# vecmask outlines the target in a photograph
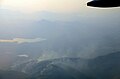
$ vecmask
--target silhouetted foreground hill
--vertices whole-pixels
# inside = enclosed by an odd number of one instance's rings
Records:
[[[13,71],[6,71],[0,70],[0,79],[30,79],[27,74],[21,72]]]
[[[47,60],[39,62],[34,61],[29,63],[28,62],[20,65],[15,68],[16,69],[23,71],[30,75],[32,78],[33,79],[120,79],[120,52],[115,52],[117,53],[113,53],[108,55],[98,57],[94,59],[89,59],[89,60],[78,58],[71,58],[65,57],[67,58],[62,58]]]
[[[101,56],[94,59],[89,62],[89,71],[91,74],[92,75],[98,79],[120,79],[120,52],[115,52],[117,53],[113,53],[105,56]]]

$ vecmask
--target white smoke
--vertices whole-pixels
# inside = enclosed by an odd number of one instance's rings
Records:
[[[21,55],[18,55],[18,57],[23,57],[28,58],[29,56],[25,54]]]
[[[20,44],[25,43],[34,43],[44,41],[47,39],[39,38],[31,39],[19,38],[15,38],[11,40],[0,39],[0,43],[16,43]]]

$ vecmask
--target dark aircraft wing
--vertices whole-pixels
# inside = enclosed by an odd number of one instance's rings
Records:
[[[98,7],[104,7],[102,8],[111,7],[119,7],[120,5],[120,0],[94,0],[92,1],[87,3],[87,6]]]

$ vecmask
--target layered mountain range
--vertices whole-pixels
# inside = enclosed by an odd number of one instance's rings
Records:
[[[23,72],[27,74],[29,74],[32,79],[118,79],[120,78],[119,74],[120,76],[120,61],[119,63],[120,57],[120,52],[116,52],[116,53],[109,54],[104,56],[102,56],[92,59],[87,59],[75,58],[71,58],[67,57],[61,58],[52,59],[41,61],[37,62],[39,61],[30,61],[16,66],[12,69],[17,70]]]

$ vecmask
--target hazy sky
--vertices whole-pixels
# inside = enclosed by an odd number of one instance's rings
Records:
[[[120,9],[118,8],[109,8],[105,9],[101,8],[95,8],[86,6],[87,2],[91,1],[89,0],[0,0],[0,5],[1,3],[0,9],[10,10],[8,12],[0,10],[1,12],[0,17],[3,19],[0,19],[1,20],[1,24],[5,22],[5,24],[9,23],[18,21],[19,22],[23,21],[24,19],[31,20],[39,20],[44,19],[53,21],[56,20],[68,21],[71,20],[78,20],[76,21],[86,19],[88,20],[92,18],[98,19],[98,17],[103,17],[103,16],[107,18],[111,16],[113,17],[119,14],[120,13]],[[22,15],[19,13],[23,13]],[[11,10],[11,14],[10,12]],[[42,12],[44,13],[41,13]]]
[[[113,29],[119,27],[120,9],[118,8],[109,8],[105,9],[101,8],[95,8],[86,6],[86,3],[90,0],[0,0],[0,35],[0,40],[1,44],[4,42],[11,43],[24,43],[37,42],[42,40],[36,38],[43,38],[47,39],[46,41],[50,40],[48,39],[53,39],[53,41],[57,39],[58,39],[55,45],[56,48],[57,44],[61,39],[62,38],[66,37],[65,41],[60,43],[68,42],[69,40],[72,46],[72,43],[76,43],[74,45],[77,43],[79,44],[81,43],[79,40],[79,39],[74,42],[73,38],[76,37],[75,39],[80,38],[81,39],[86,39],[89,43],[89,37],[94,38],[99,37],[99,34],[104,36],[104,34],[102,33],[109,33],[109,29],[110,30],[110,34],[115,32],[117,31]],[[86,48],[86,46],[84,50],[84,43],[83,46],[83,53],[87,51],[86,49],[93,51],[90,49],[96,48],[96,43],[95,45],[90,43],[90,45]],[[60,30],[55,27],[58,27],[62,30]],[[71,21],[69,22],[65,22],[64,24],[64,21]],[[72,27],[70,31],[70,29],[68,26]],[[113,30],[111,32],[111,28],[112,26]],[[33,51],[29,49],[28,52],[31,51],[29,52]],[[6,50],[8,48],[5,48],[5,52]],[[69,39],[66,41],[66,38]],[[116,34],[116,35],[120,35],[120,34]],[[58,44],[58,48],[60,48],[59,46]],[[68,49],[69,51],[69,47],[68,45]],[[70,46],[70,50],[72,50],[71,48]],[[102,32],[103,31],[104,31],[106,32]],[[55,36],[54,34],[55,31]],[[72,47],[75,48],[77,47]],[[22,52],[22,47],[21,50]],[[34,51],[37,49],[33,50]],[[68,37],[67,35],[68,33]]]
[[[47,11],[64,12],[76,12],[80,10],[81,8],[81,10],[85,9],[86,5],[86,2],[90,0],[3,0],[1,1],[2,3],[2,7],[4,8],[8,8],[12,10],[18,10],[24,12],[30,12],[41,11],[46,10],[44,11],[48,10]]]
[[[86,13],[88,17],[88,14],[98,15],[97,16],[108,14],[107,15],[112,12],[113,12],[113,14],[120,12],[118,8],[113,8],[115,9],[111,8],[107,9],[95,8],[86,6],[86,3],[90,1],[91,0],[1,0],[1,8],[6,9],[7,9],[20,12],[25,13],[36,13],[42,11],[54,12],[59,13],[64,13],[69,14],[67,13],[71,14],[76,13],[82,16],[83,15],[87,16],[86,15]]]

